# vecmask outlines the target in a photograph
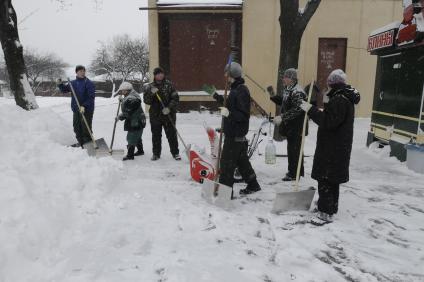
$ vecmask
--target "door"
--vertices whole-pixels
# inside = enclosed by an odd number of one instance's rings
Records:
[[[396,109],[398,87],[399,83],[399,78],[401,73],[402,57],[400,53],[391,55],[379,57],[376,79],[376,84],[374,96],[373,109],[371,118],[372,122],[377,128],[384,129],[393,127],[394,120],[393,115]],[[390,134],[390,133],[383,139],[388,139]]]
[[[224,69],[230,52],[231,32],[231,19],[215,18],[206,16],[203,18],[179,19],[174,19],[170,21],[170,74],[177,89],[181,91],[196,91],[200,90],[203,84],[210,84],[214,85],[219,89],[224,89]]]
[[[318,105],[322,107],[323,105],[323,93],[325,93],[327,89],[327,79],[329,75],[333,70],[338,69],[342,69],[344,72],[346,68],[347,42],[347,38],[319,38],[318,63],[317,78],[317,82],[320,89],[321,94],[317,101]]]

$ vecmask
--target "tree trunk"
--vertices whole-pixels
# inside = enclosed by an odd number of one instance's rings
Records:
[[[282,77],[285,70],[289,68],[298,68],[299,55],[302,37],[305,30],[310,20],[320,5],[321,0],[308,0],[303,13],[300,13],[299,8],[299,0],[280,0],[280,11],[281,11],[279,20],[281,32],[280,39],[280,54],[278,70],[277,87],[277,95],[281,95],[283,88]],[[279,133],[278,127],[276,127],[274,131],[274,139],[282,142],[283,138]],[[280,110],[279,106],[276,106],[276,115],[280,114]]]
[[[10,81],[10,88],[14,96],[17,105],[27,110],[39,108],[36,102],[34,93],[31,88],[26,73],[26,69],[23,54],[23,48],[19,40],[16,13],[12,5],[11,0],[0,0],[0,39],[4,54],[4,56]]]

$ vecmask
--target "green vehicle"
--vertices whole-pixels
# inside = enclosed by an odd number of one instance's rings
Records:
[[[406,160],[407,153],[405,148],[406,144],[424,145],[424,64],[424,45],[423,34],[419,32],[416,22],[411,21],[411,25],[404,24],[405,20],[401,23],[394,23],[372,33],[369,38],[368,49],[372,54],[378,56],[377,71],[376,76],[374,98],[370,129],[367,140],[367,146],[376,141],[389,145],[391,149],[391,156],[395,156],[402,161]],[[413,15],[418,13],[417,8]]]

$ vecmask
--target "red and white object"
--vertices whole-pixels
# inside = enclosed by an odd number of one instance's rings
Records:
[[[190,170],[191,176],[193,180],[199,183],[203,183],[205,178],[214,181],[216,174],[216,169],[214,165],[213,166],[214,162],[210,156],[209,156],[203,151],[193,146],[190,151]]]

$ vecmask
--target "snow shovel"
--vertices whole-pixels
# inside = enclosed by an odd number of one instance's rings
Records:
[[[92,141],[87,143],[83,144],[84,149],[86,149],[89,156],[94,156],[98,157],[109,156],[109,148],[104,139],[103,138],[99,139],[95,139],[86,119],[84,115],[81,111],[80,112],[81,106],[71,82],[69,78],[68,77],[68,82],[70,86],[71,92],[76,102],[85,126],[90,135]]]
[[[222,155],[223,132],[224,122],[224,117],[222,117],[220,134],[219,138],[218,153],[216,168],[215,182],[205,181],[202,188],[202,197],[209,203],[225,208],[230,206],[233,192],[233,188],[219,183],[220,169],[220,162]],[[228,73],[226,73],[225,76],[224,107],[226,103],[228,92]],[[229,64],[231,64],[231,58],[230,56]]]
[[[111,141],[110,148],[109,152],[111,156],[118,158],[122,158],[124,156],[125,152],[125,151],[121,149],[119,150],[113,150],[114,139],[115,137],[116,128],[118,120],[119,113],[122,101],[119,99],[118,107],[115,119],[114,124]]]
[[[294,191],[290,192],[278,192],[274,201],[272,212],[277,214],[289,211],[298,211],[309,210],[316,190],[312,187],[305,189],[299,190],[299,183],[301,164],[303,153],[305,140],[306,128],[307,121],[308,117],[305,112],[302,135],[300,152],[298,160],[297,170],[296,175],[296,180],[294,186]],[[313,87],[310,87],[308,98],[309,103],[311,99]]]
[[[186,154],[188,159],[190,160],[190,149],[191,145],[190,144],[187,146],[180,134],[174,122],[169,114],[166,116],[170,119],[169,120],[173,126],[176,132],[178,137],[182,143],[184,147],[185,151]],[[156,90],[154,93],[161,104],[161,105],[163,109],[166,108],[166,107],[163,102],[163,101]]]

